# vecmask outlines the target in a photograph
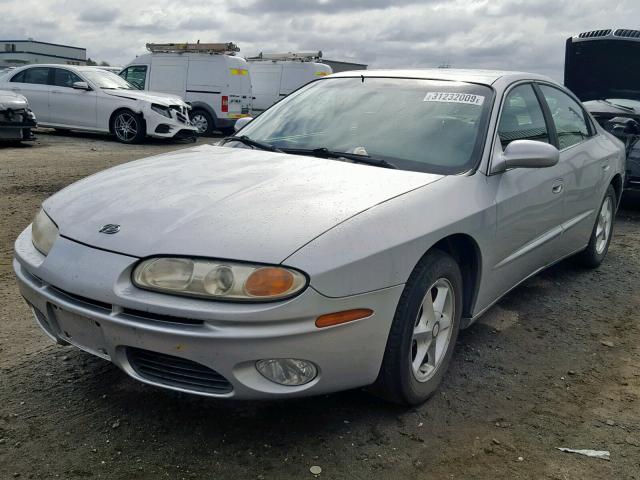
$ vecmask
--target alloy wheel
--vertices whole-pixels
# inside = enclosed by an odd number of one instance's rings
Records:
[[[126,142],[130,142],[136,138],[138,131],[138,126],[136,118],[130,113],[123,112],[118,115],[115,120],[114,125],[114,130],[116,135],[121,141]]]
[[[602,205],[598,218],[596,229],[596,251],[599,256],[604,252],[610,236],[613,219],[613,202],[611,197],[608,195]]]
[[[455,294],[452,284],[445,278],[440,278],[429,288],[422,302],[414,327],[410,352],[412,373],[417,381],[426,382],[434,375],[446,354],[451,339],[452,327],[455,311]]]

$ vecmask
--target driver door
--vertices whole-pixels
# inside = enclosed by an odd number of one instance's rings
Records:
[[[50,107],[50,123],[68,127],[78,127],[91,129],[96,127],[96,92],[92,90],[73,89],[73,83],[85,81],[73,72],[63,68],[52,68],[53,72],[49,103]]]
[[[531,274],[555,260],[554,252],[559,247],[564,216],[565,177],[569,171],[566,165],[561,162],[554,166],[543,168],[514,168],[489,176],[489,182],[494,184],[497,218],[495,247],[489,259],[494,275],[493,298],[498,297]],[[516,85],[507,93],[501,111],[495,148],[501,153],[513,140],[532,140],[555,144],[555,130],[550,126],[536,92],[530,83]]]

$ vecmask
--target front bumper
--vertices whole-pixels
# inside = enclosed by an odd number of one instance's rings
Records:
[[[11,111],[0,111],[0,141],[5,140],[30,140],[34,139],[32,129],[36,128],[37,124],[35,117],[30,111],[15,112]]]
[[[197,135],[197,128],[191,125],[189,120],[188,113],[181,113],[174,109],[170,109],[170,113],[171,117],[167,117],[158,113],[149,107],[143,114],[146,124],[147,135],[157,138],[186,138],[195,139]]]
[[[314,395],[364,386],[375,382],[381,364],[389,330],[402,287],[398,286],[370,293],[342,298],[326,298],[310,287],[299,296],[282,302],[258,304],[237,304],[177,297],[137,289],[130,282],[130,274],[138,259],[96,249],[59,237],[46,258],[33,248],[29,226],[16,241],[16,256],[13,264],[21,293],[34,311],[38,323],[51,338],[63,343],[69,343],[112,362],[138,381],[174,390],[216,397],[249,399]],[[296,358],[313,362],[319,368],[317,377],[305,385],[293,387],[281,386],[266,379],[255,369],[255,361],[266,358]],[[333,327],[318,329],[314,320],[320,315],[354,308],[372,308],[375,313],[369,318]],[[182,381],[173,374],[183,368],[202,378],[217,374],[227,383],[226,388],[217,391],[196,384],[190,379]],[[144,373],[132,352],[150,352],[157,375]],[[209,371],[198,371],[200,365]]]

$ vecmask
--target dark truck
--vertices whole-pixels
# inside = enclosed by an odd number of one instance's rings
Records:
[[[20,142],[34,139],[32,129],[36,127],[36,117],[30,109],[27,99],[22,95],[9,91],[4,91],[0,90],[0,142]]]
[[[587,109],[604,128],[625,143],[627,153],[625,189],[640,192],[640,30],[614,29],[606,29],[585,32],[567,39],[566,44],[564,84],[578,96]]]

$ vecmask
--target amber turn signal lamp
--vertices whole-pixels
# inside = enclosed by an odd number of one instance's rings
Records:
[[[274,267],[264,267],[256,270],[249,276],[245,283],[245,291],[250,295],[256,297],[269,297],[281,295],[287,292],[293,287],[294,281],[294,277],[292,273],[282,268]]]
[[[321,328],[336,325],[369,317],[374,313],[372,309],[356,309],[327,314],[321,316],[317,318],[315,323],[316,327]]]

